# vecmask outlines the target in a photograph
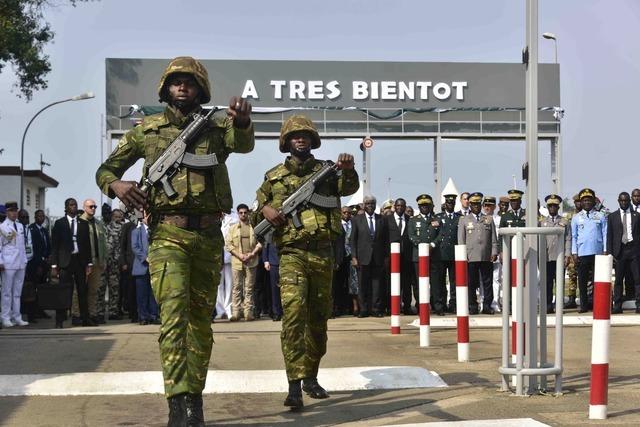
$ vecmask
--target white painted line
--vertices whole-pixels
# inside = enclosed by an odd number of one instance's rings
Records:
[[[471,328],[476,327],[486,328],[487,327],[501,327],[502,323],[502,317],[498,315],[494,316],[469,316],[469,324]],[[640,315],[632,314],[626,315],[611,315],[611,326],[621,326],[640,325]],[[445,328],[457,328],[457,323],[456,317],[449,316],[443,317],[431,316],[430,323],[432,329]],[[564,316],[563,321],[563,326],[581,326],[593,324],[593,319],[591,315],[586,316]],[[547,315],[547,326],[555,326],[555,314]],[[409,326],[419,327],[419,319],[414,319],[412,322],[407,324]]]
[[[117,395],[164,394],[162,373],[158,371],[142,371],[140,372],[115,372],[103,373],[99,372],[58,374],[0,375],[0,396],[32,396],[36,395],[55,396],[80,395]],[[320,383],[329,391],[337,391],[449,387],[437,373],[422,368],[402,366],[382,367],[357,367],[320,369],[318,377]],[[228,371],[209,370],[207,377],[207,381],[204,393],[211,394],[236,393],[280,393],[289,390],[284,370]]]
[[[498,425],[501,427],[549,427],[549,425],[539,422],[531,418],[523,418],[521,419],[505,419],[483,420],[454,421],[446,422],[437,422],[419,423],[396,425],[388,425],[384,427],[494,427]]]

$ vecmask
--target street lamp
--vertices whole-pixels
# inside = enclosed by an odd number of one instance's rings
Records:
[[[557,39],[555,34],[554,33],[546,32],[542,34],[543,38],[547,39],[552,40],[554,41],[555,55],[555,62],[557,65],[558,61],[557,44]]]
[[[21,147],[20,182],[20,209],[24,208],[24,147],[26,135],[28,130],[30,126],[37,116],[41,114],[45,110],[55,105],[71,101],[77,101],[89,99],[96,97],[93,92],[87,92],[82,94],[66,99],[54,102],[46,106],[37,112],[31,119],[26,127],[22,137]]]

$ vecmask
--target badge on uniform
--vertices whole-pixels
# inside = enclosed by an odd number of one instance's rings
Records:
[[[432,221],[431,224],[432,227],[437,227],[439,226],[439,222],[436,220],[437,221]]]
[[[467,223],[467,229],[472,230],[474,228],[474,224],[472,223]]]

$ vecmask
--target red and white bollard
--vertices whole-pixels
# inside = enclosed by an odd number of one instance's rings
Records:
[[[611,255],[597,255],[595,258],[594,275],[593,316],[591,363],[591,377],[589,419],[607,419],[608,384],[610,331],[611,303],[611,283],[613,260]]]
[[[429,244],[425,243],[420,243],[418,246],[418,250],[419,254],[418,261],[419,291],[419,316],[420,324],[419,328],[420,334],[420,347],[428,347],[430,344],[430,294],[429,261]]]
[[[400,328],[401,284],[401,268],[400,243],[391,243],[390,266],[391,302],[391,335],[400,334]]]
[[[469,306],[467,256],[466,245],[455,245],[455,265],[456,299],[457,325],[458,362],[464,362],[469,361]]]
[[[515,235],[512,239],[511,262],[511,271],[510,275],[511,289],[511,311],[512,315],[511,319],[511,337],[512,363],[515,365],[517,361],[517,320],[519,311],[519,307],[517,303],[517,279],[518,275],[517,266],[518,245],[523,243],[521,239],[519,240]],[[526,322],[523,321],[523,339],[526,339]],[[515,374],[512,378],[512,385],[516,387],[516,377]],[[526,342],[523,348],[526,354]],[[526,279],[523,285],[526,286]]]

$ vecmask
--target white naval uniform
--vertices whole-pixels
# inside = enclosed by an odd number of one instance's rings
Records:
[[[27,261],[25,245],[25,237],[23,225],[17,221],[13,222],[7,218],[0,226],[0,263],[3,267],[2,274],[1,311],[0,316],[3,323],[17,323],[22,322],[20,310],[20,302],[22,289]]]

